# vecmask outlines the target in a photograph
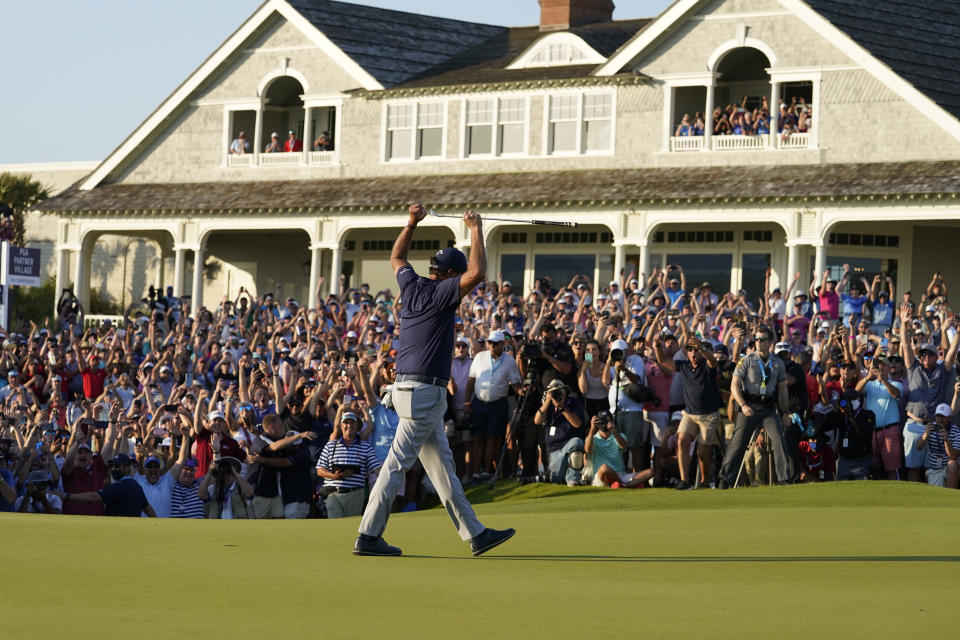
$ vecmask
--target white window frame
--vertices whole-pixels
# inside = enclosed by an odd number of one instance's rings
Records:
[[[598,52],[579,36],[568,32],[557,32],[542,36],[517,57],[506,69],[538,68],[560,66],[593,64],[598,65],[606,62],[607,58]],[[551,47],[559,47],[568,54],[562,58],[551,60],[550,53]],[[536,59],[545,52],[547,60],[541,61]],[[573,54],[574,50],[582,57],[574,59]]]
[[[544,94],[543,99],[543,130],[542,155],[550,157],[569,157],[587,155],[593,156],[600,155],[614,155],[616,146],[616,129],[617,95],[616,90],[600,90],[573,92],[565,92],[554,94]],[[585,148],[586,143],[584,109],[586,95],[610,95],[610,141],[608,149],[589,151]],[[577,96],[576,124],[576,142],[574,151],[552,151],[550,130],[552,122],[550,115],[552,102],[554,98],[564,97],[573,95]]]
[[[447,134],[448,126],[448,100],[439,98],[435,99],[408,100],[384,103],[382,110],[381,127],[381,163],[405,163],[423,161],[440,161],[446,159]],[[397,158],[390,157],[389,132],[389,114],[390,108],[411,106],[411,124],[409,129],[411,133],[411,145],[409,157]],[[438,104],[440,109],[441,146],[439,155],[433,156],[421,156],[419,143],[421,130],[429,128],[438,128],[433,126],[425,127],[420,125],[421,108],[428,104]]]
[[[461,141],[460,158],[467,159],[513,158],[529,156],[530,99],[527,95],[508,95],[501,96],[483,95],[466,97],[462,99],[461,108],[463,124],[461,135]],[[469,146],[469,130],[472,125],[468,121],[468,112],[469,102],[487,100],[493,102],[489,124],[492,128],[491,153],[470,153]],[[522,150],[515,152],[502,152],[502,126],[507,125],[517,125],[521,125]],[[501,115],[502,105],[505,100],[517,100],[521,101],[522,118],[518,120],[504,120]]]

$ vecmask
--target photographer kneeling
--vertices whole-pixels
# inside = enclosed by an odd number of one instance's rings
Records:
[[[609,412],[603,409],[591,421],[590,430],[585,443],[585,454],[592,456],[594,474],[592,486],[599,487],[608,486],[615,489],[622,487],[634,487],[641,486],[650,480],[653,475],[653,469],[643,470],[635,473],[627,472],[623,459],[623,453],[627,447],[627,443],[619,432]]]
[[[549,469],[552,482],[561,483],[565,481],[568,486],[580,485],[580,475],[583,463],[584,439],[584,410],[578,400],[569,394],[569,387],[556,378],[548,385],[542,404],[535,414],[534,421],[536,425],[546,427],[546,441],[549,452]]]

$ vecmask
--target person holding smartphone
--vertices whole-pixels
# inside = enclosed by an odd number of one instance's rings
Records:
[[[927,480],[930,485],[956,489],[960,487],[960,461],[960,427],[952,423],[953,411],[947,403],[940,403],[935,410],[934,422],[928,423],[925,427],[923,435],[917,444],[918,449],[927,451]]]

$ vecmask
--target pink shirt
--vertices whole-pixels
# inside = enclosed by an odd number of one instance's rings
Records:
[[[820,310],[831,319],[834,320],[838,318],[839,308],[839,295],[834,291],[832,292],[821,292],[819,298]]]
[[[644,409],[649,412],[669,412],[669,395],[673,374],[665,373],[656,362],[651,361],[645,364],[647,384],[655,393],[661,402],[659,408],[651,402],[644,403]]]

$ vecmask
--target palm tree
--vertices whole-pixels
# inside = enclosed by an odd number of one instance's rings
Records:
[[[9,238],[14,245],[22,247],[24,243],[24,215],[38,203],[50,196],[48,189],[35,180],[28,174],[13,174],[5,172],[0,174],[0,209],[4,216],[10,216],[12,224],[12,237]]]

